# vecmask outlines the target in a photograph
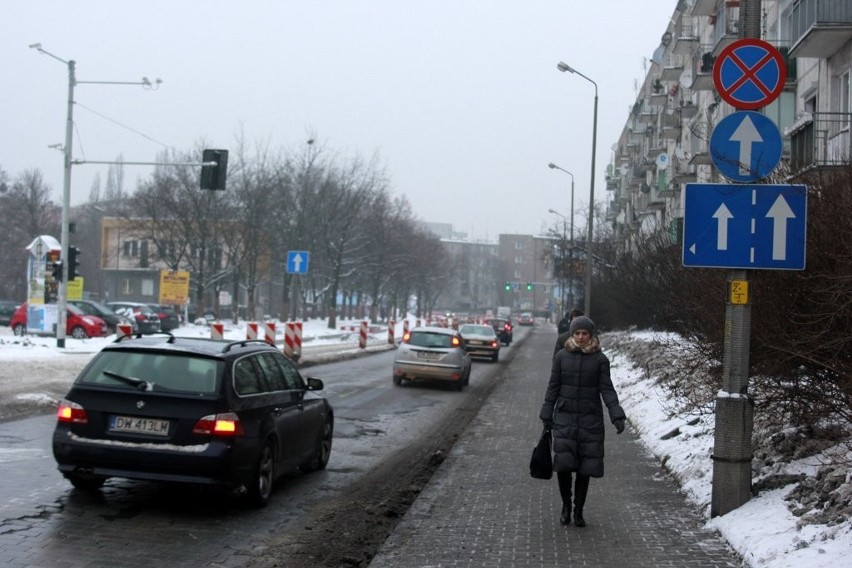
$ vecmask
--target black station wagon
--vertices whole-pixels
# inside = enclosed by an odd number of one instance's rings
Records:
[[[111,477],[220,486],[246,497],[254,504],[262,507],[268,501],[274,481],[285,472],[320,470],[326,466],[331,451],[334,415],[330,404],[315,392],[324,388],[321,379],[303,378],[292,362],[274,347],[257,340],[229,341],[177,337],[165,335],[127,336],[103,348],[81,372],[64,400],[60,402],[53,439],[53,454],[63,475],[79,490],[97,490]]]

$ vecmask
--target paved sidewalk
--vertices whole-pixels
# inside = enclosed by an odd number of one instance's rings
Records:
[[[496,567],[690,567],[743,566],[737,556],[716,533],[702,529],[703,521],[686,500],[676,485],[628,429],[620,437],[608,425],[604,478],[592,479],[585,509],[586,528],[559,525],[561,506],[556,480],[533,480],[528,473],[529,456],[541,429],[538,413],[549,376],[549,360],[556,334],[551,326],[535,327],[504,373],[498,385],[423,492],[372,561],[369,568]]]

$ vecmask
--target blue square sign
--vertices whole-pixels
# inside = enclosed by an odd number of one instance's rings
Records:
[[[683,265],[689,267],[712,267],[729,268],[803,270],[805,265],[807,214],[807,187],[803,185],[761,185],[699,184],[686,184],[684,199]]]
[[[287,269],[287,273],[294,274],[307,274],[310,256],[309,251],[288,251]]]

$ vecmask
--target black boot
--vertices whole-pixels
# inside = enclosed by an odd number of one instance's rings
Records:
[[[571,520],[572,485],[572,474],[569,472],[557,472],[557,479],[561,498],[563,505],[560,520],[561,525],[565,526],[570,524]]]
[[[586,499],[590,480],[589,476],[583,475],[577,473],[574,489],[575,496],[574,505],[574,524],[578,527],[585,527],[586,523],[583,517],[583,509]]]

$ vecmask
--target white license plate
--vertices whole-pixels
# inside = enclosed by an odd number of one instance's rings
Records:
[[[417,357],[421,359],[435,360],[439,358],[440,358],[441,354],[440,353],[430,352],[425,352],[419,351],[421,352],[417,352]]]
[[[115,415],[110,418],[110,431],[128,433],[136,433],[163,436],[167,436],[169,432],[169,421],[165,420],[124,416],[119,416]]]
[[[483,341],[479,340],[470,340],[468,343],[472,345],[482,345],[483,343]]]

